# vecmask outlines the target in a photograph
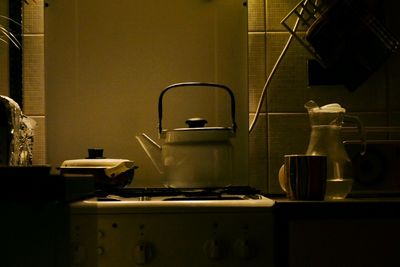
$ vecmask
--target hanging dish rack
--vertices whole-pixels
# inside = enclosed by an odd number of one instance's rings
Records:
[[[295,37],[318,62],[325,68],[329,70],[339,77],[344,83],[348,89],[354,90],[382,65],[387,58],[397,50],[399,42],[395,36],[388,30],[386,26],[371,13],[365,6],[365,1],[361,0],[301,0],[285,17],[281,23],[293,37]],[[300,23],[296,30],[290,26],[298,20]]]
[[[327,5],[322,4],[317,1],[303,0],[298,3],[284,18],[281,23],[291,35],[299,41],[315,59],[319,61],[321,65],[325,65],[310,43],[307,42],[304,37],[304,34],[323,13],[327,9]],[[294,24],[294,21],[298,21],[299,25],[297,28],[289,25]]]

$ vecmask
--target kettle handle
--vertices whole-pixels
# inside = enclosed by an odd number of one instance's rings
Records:
[[[197,87],[203,86],[220,88],[223,89],[228,92],[229,95],[231,100],[231,108],[232,128],[233,132],[236,132],[237,127],[235,111],[235,98],[233,93],[230,88],[224,85],[220,84],[204,82],[185,82],[181,83],[178,83],[170,85],[164,89],[161,93],[159,97],[158,106],[158,112],[159,120],[158,129],[160,134],[162,134],[163,130],[162,126],[163,108],[163,97],[165,93],[169,90],[173,88],[180,87],[199,86]]]

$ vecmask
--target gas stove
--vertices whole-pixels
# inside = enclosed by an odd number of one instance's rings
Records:
[[[115,195],[120,196],[124,198],[137,197],[155,197],[164,196],[175,197],[180,196],[186,198],[199,198],[200,201],[202,197],[207,198],[219,199],[223,200],[226,196],[243,195],[255,195],[260,193],[260,191],[251,187],[243,186],[228,186],[230,187],[214,188],[170,188],[166,187],[160,188],[132,188],[112,189],[105,191],[97,191],[96,194],[99,197],[110,195]]]
[[[224,206],[253,206],[264,205],[271,206],[273,205],[273,201],[262,196],[259,191],[251,187],[239,186],[234,187],[216,188],[198,188],[194,189],[190,188],[126,188],[114,190],[102,191],[96,191],[96,197],[86,200],[86,203],[97,203],[97,205],[103,205],[103,203],[118,203],[115,205],[138,204],[143,206],[148,205],[175,206]]]
[[[100,191],[93,197],[71,204],[71,229],[72,259],[71,266],[117,266],[121,267],[146,265],[147,266],[273,266],[273,201],[263,196],[255,189],[248,187],[226,187],[228,188],[186,189],[164,188],[127,188],[116,190]]]

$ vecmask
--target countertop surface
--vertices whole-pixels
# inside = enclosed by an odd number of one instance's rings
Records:
[[[389,197],[354,197],[341,200],[319,201],[293,201],[283,197],[269,197],[275,200],[274,210],[275,214],[275,234],[276,266],[373,266],[398,266],[398,242],[400,235],[399,227],[400,221],[400,197],[393,196]]]
[[[297,218],[377,218],[400,218],[400,197],[353,197],[340,200],[309,201],[303,200],[290,200],[285,197],[278,197],[268,196],[275,201],[275,211],[279,216]]]

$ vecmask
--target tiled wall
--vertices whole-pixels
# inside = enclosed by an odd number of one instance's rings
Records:
[[[355,92],[350,92],[342,86],[308,86],[306,61],[310,56],[297,40],[293,40],[286,54],[283,58],[268,88],[261,115],[250,137],[250,179],[254,185],[266,192],[273,193],[281,193],[277,176],[285,154],[304,153],[308,144],[310,130],[306,111],[303,106],[308,100],[312,99],[321,105],[337,102],[346,108],[349,113],[357,115],[362,119],[367,129],[379,126],[400,126],[400,77],[399,73],[400,61],[399,53],[392,56],[386,64]],[[289,36],[285,29],[280,22],[300,0],[249,0],[249,101],[250,121],[253,116],[265,81],[283,48]],[[400,26],[395,11],[400,5],[397,1],[385,0],[385,16],[388,27],[398,36],[400,36]],[[398,137],[385,134],[374,134],[367,132],[368,139],[379,138]],[[351,138],[344,133],[344,139]]]
[[[33,162],[35,164],[46,164],[45,119],[45,112],[44,91],[45,87],[44,80],[44,19],[43,0],[37,0],[35,1],[29,1],[29,4],[24,4],[23,13],[23,44],[24,48],[23,53],[23,84],[24,88],[23,99],[23,112],[34,119],[37,123],[35,130],[34,150]]]
[[[9,62],[8,53],[8,44],[4,43],[5,42],[0,42],[0,65],[2,66],[0,69],[0,95],[9,95],[9,75],[8,66]],[[6,1],[0,1],[0,14],[5,15],[3,16],[8,16],[8,2]],[[8,23],[6,19],[0,18],[0,21],[1,25],[6,26]]]
[[[333,102],[337,102],[344,106],[349,112],[360,116],[367,127],[384,126],[400,126],[400,75],[398,75],[400,64],[400,57],[399,53],[392,56],[384,67],[378,71],[364,84],[357,91],[352,93],[340,86],[308,87],[306,61],[309,56],[305,50],[295,39],[291,44],[268,89],[262,112],[254,129],[250,136],[250,183],[266,192],[275,193],[281,192],[278,184],[277,175],[284,154],[293,153],[303,153],[308,145],[309,131],[308,119],[303,106],[310,98],[322,105]],[[280,53],[289,35],[280,24],[281,19],[297,4],[299,0],[248,0],[249,20],[249,100],[250,120],[252,119],[266,78]],[[34,153],[35,164],[46,164],[45,139],[44,73],[43,68],[44,64],[43,53],[44,49],[43,0],[37,0],[24,7],[24,112],[28,115],[33,116],[38,123],[36,134]],[[400,26],[395,12],[399,5],[397,1],[385,0],[386,22],[390,28],[400,37]],[[373,135],[369,133],[368,138],[379,138]],[[393,137],[393,134],[388,137],[399,138],[398,134]]]

